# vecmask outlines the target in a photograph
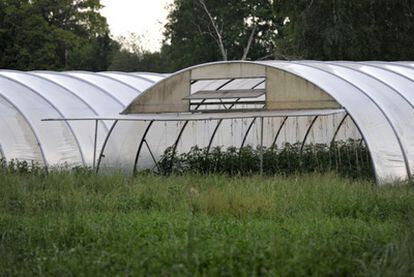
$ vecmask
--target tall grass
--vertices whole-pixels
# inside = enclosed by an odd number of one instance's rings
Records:
[[[0,175],[0,275],[222,275],[234,276],[245,275],[347,275],[372,276],[397,274],[408,276],[414,273],[414,244],[412,238],[414,207],[414,190],[410,187],[377,188],[369,181],[351,181],[332,174],[293,175],[288,177],[228,177],[220,175],[187,175],[166,177],[145,175],[129,178],[121,175],[99,176],[80,170],[72,172],[51,172],[47,174],[13,173],[3,170]]]

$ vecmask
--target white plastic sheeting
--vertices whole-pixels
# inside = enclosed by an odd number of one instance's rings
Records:
[[[414,171],[414,62],[373,62],[264,61],[259,62],[238,62],[214,63],[196,66],[170,75],[143,73],[106,72],[96,73],[78,71],[66,72],[52,72],[44,71],[24,72],[0,70],[0,157],[7,159],[30,160],[46,166],[52,166],[65,164],[90,166],[94,161],[94,121],[76,121],[42,122],[43,118],[106,118],[98,123],[98,141],[96,149],[99,169],[114,169],[130,172],[143,169],[154,168],[166,149],[172,146],[180,153],[186,152],[193,146],[212,148],[217,146],[221,147],[255,145],[260,143],[260,122],[259,118],[218,119],[194,121],[154,120],[150,117],[145,121],[123,121],[118,114],[139,98],[141,93],[149,89],[165,86],[168,80],[180,80],[179,76],[192,71],[213,73],[215,77],[192,82],[189,94],[202,90],[236,90],[269,89],[262,74],[254,74],[250,77],[237,78],[238,73],[220,72],[218,65],[236,64],[253,66],[246,73],[264,69],[268,72],[284,72],[310,83],[335,100],[346,111],[342,113],[305,116],[282,116],[265,118],[263,144],[268,147],[274,145],[281,146],[285,143],[329,143],[333,140],[363,139],[369,148],[378,184],[409,179]],[[240,111],[247,107],[262,109],[265,96],[252,104],[243,103],[223,104],[211,105],[211,109],[228,112],[232,109]],[[182,82],[195,81],[182,78]]]
[[[401,180],[408,180],[414,171],[414,62],[393,63],[381,62],[332,62],[298,61],[293,62],[277,61],[266,61],[264,62],[229,62],[265,67],[288,73],[307,81],[319,88],[346,110],[346,114],[305,117],[268,118],[264,119],[264,146],[282,145],[286,142],[293,143],[330,143],[332,139],[338,140],[363,138],[370,152],[378,184]],[[122,168],[131,171],[147,168],[155,168],[157,162],[167,147],[173,146],[179,153],[188,151],[194,145],[201,147],[259,145],[260,139],[259,120],[251,119],[243,119],[179,122],[118,122],[108,140],[112,142],[103,151],[104,157],[101,162],[101,167]],[[202,80],[192,85],[191,93],[207,89],[212,90],[229,88],[234,89],[250,89],[254,82],[229,79],[224,71],[221,80],[216,77],[221,74],[215,70],[216,80]],[[189,68],[171,76],[183,75],[195,69],[206,68],[229,63],[212,63]],[[166,78],[157,85],[162,86],[167,82]],[[232,108],[243,108],[243,105],[236,105]],[[260,84],[264,89],[267,84]]]
[[[82,121],[42,122],[41,119],[48,117],[59,118],[101,116],[116,116],[136,97],[143,91],[165,76],[161,75],[144,73],[145,77],[150,74],[151,78],[144,77],[139,74],[114,72],[110,74],[85,72],[60,72],[40,71],[26,72],[7,70],[0,70],[0,156],[8,161],[14,159],[22,161],[32,161],[42,166],[91,166],[93,162],[95,127],[95,122]],[[98,123],[98,140],[96,152],[100,152],[104,140],[113,123],[111,120]],[[117,75],[125,76],[122,80]]]

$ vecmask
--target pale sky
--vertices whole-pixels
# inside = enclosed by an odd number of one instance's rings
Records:
[[[159,50],[162,39],[163,26],[164,26],[169,11],[165,8],[174,1],[172,0],[101,0],[101,4],[105,6],[102,10],[102,14],[107,18],[110,29],[115,38],[119,36],[127,36],[131,33],[135,33],[143,37],[144,48],[151,51]]]

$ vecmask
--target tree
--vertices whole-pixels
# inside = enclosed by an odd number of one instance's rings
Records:
[[[65,68],[66,70],[73,69],[79,69],[93,71],[104,71],[108,69],[112,62],[114,55],[118,48],[117,42],[113,40],[110,36],[109,31],[97,37],[89,39],[84,41],[80,46],[73,49],[69,51]]]
[[[414,39],[412,35],[414,31],[414,2],[410,0],[395,0],[391,1],[385,0],[368,1],[354,0],[336,0],[324,1],[302,0],[295,1],[281,0],[277,2],[276,10],[290,21],[286,31],[288,35],[281,43],[287,55],[307,59],[330,60],[398,60],[413,59],[414,55]]]
[[[117,41],[118,44],[111,64],[108,69],[110,70],[130,72],[137,72],[141,71],[162,73],[163,72],[167,72],[168,65],[167,64],[168,60],[163,58],[162,52],[155,52],[153,53],[147,50],[142,47],[142,41],[143,37],[132,33],[128,38],[124,37],[119,37]]]
[[[35,69],[51,69],[55,70],[74,69],[105,70],[112,52],[108,26],[104,17],[100,15],[99,11],[102,7],[99,0],[5,0],[1,1],[0,24],[0,67],[26,70]]]
[[[203,62],[221,60],[259,59],[273,53],[275,39],[278,35],[278,28],[282,26],[284,20],[274,15],[273,0],[230,0],[226,1],[214,0],[175,0],[170,11],[166,28],[164,45],[162,51],[170,60],[174,61],[176,69]]]

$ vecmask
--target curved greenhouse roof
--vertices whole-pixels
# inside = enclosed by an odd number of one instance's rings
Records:
[[[99,123],[99,142],[96,151],[100,152],[98,165],[101,170],[114,168],[131,172],[158,166],[158,162],[166,149],[172,146],[178,153],[186,153],[193,146],[205,147],[209,150],[216,146],[227,146],[263,145],[267,147],[288,143],[330,143],[335,140],[362,139],[369,149],[378,184],[399,180],[409,180],[414,171],[414,62],[374,62],[264,61],[260,62],[224,62],[205,64],[189,68],[168,76],[148,73],[135,73],[107,72],[102,73],[78,72],[30,72],[0,71],[0,96],[1,130],[8,130],[0,136],[1,154],[7,159],[35,160],[48,166],[65,163],[91,165],[94,161],[94,129],[95,121]],[[64,119],[64,121],[40,122],[43,118]]]
[[[242,94],[234,94],[233,102],[228,102],[227,107],[254,115],[254,110],[310,110],[343,109],[342,115],[337,113],[330,115],[292,117],[267,119],[264,146],[270,146],[276,139],[269,134],[280,135],[281,127],[285,133],[285,139],[277,138],[280,142],[310,142],[309,133],[315,142],[329,143],[338,133],[338,127],[344,129],[343,139],[362,136],[370,151],[377,179],[380,183],[395,180],[404,180],[412,176],[414,169],[414,76],[413,63],[401,63],[369,62],[364,63],[303,61],[294,62],[274,61],[265,62],[233,62],[205,64],[181,71],[158,83],[136,98],[125,110],[123,114],[134,114],[168,112],[188,112],[197,106],[199,113],[211,99],[223,101],[229,93],[241,92],[246,94],[241,105]],[[233,138],[248,138],[249,133],[259,133],[258,123],[251,126],[252,120],[238,119],[218,128],[199,123],[188,134],[179,127],[175,135],[169,130],[164,131],[171,136],[164,146],[154,145],[151,151],[160,154],[157,150],[181,141],[185,152],[186,145],[203,144],[200,140],[194,141],[199,132],[204,132],[204,136],[217,137],[223,136],[225,141],[217,142],[217,145],[242,145],[247,142]],[[147,133],[152,141],[151,133],[161,133],[152,126]],[[258,145],[258,135],[249,143]],[[265,91],[263,95],[257,97],[254,102],[252,97],[259,95],[261,91]],[[213,108],[220,111],[220,104]],[[207,146],[211,145],[211,140],[207,139]],[[248,100],[255,104],[249,107]],[[175,145],[179,151],[181,146]],[[121,164],[129,164],[126,160]],[[133,166],[139,166],[139,162]]]
[[[83,72],[57,72],[41,71],[25,72],[6,70],[0,70],[0,150],[1,156],[7,160],[15,159],[33,161],[45,166],[78,165],[89,166],[93,165],[94,139],[94,122],[55,122],[51,123],[41,122],[44,117],[64,118],[76,116],[83,117],[109,115],[116,115],[134,98],[157,81],[163,78],[163,75],[151,75],[149,79],[146,74],[130,74],[114,72],[97,73]],[[98,126],[99,138],[98,149],[113,123],[109,121],[101,121]]]

